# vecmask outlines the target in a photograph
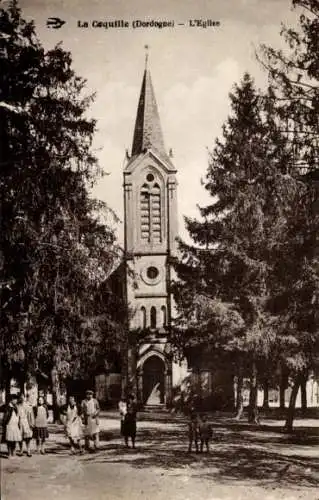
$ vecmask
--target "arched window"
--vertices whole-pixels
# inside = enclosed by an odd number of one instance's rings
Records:
[[[147,324],[146,319],[146,310],[144,306],[142,306],[140,311],[141,313],[141,315],[140,324],[143,329],[145,329]]]
[[[150,242],[150,223],[151,225],[150,216],[150,197],[149,188],[147,184],[143,184],[140,195],[140,202],[141,224],[141,239],[146,242]]]
[[[155,330],[157,321],[156,314],[156,309],[153,305],[150,310],[150,325],[153,330],[154,328]]]
[[[152,187],[151,194],[151,216],[152,240],[155,242],[161,242],[161,197],[160,188],[157,183]]]
[[[140,193],[140,209],[141,219],[140,223],[141,237],[142,241],[149,242],[160,243],[162,240],[162,229],[161,206],[161,190],[159,184],[155,181],[153,173],[149,173],[146,177],[146,182],[142,185]]]
[[[162,326],[165,327],[167,324],[167,322],[166,307],[164,306],[161,307],[162,322]]]

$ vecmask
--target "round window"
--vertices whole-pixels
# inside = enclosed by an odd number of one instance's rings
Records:
[[[148,173],[150,174],[147,174],[146,178],[148,182],[152,182],[154,179],[154,175],[152,173]]]
[[[159,274],[159,270],[154,266],[150,266],[147,270],[147,277],[152,280],[157,278]]]

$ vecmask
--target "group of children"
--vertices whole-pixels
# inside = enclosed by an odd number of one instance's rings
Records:
[[[203,452],[204,444],[208,453],[209,451],[209,444],[213,434],[212,426],[207,422],[207,417],[204,415],[200,416],[193,410],[191,410],[188,426],[188,440],[189,438],[188,452],[191,452],[194,443],[196,453]]]
[[[3,423],[2,441],[7,443],[9,459],[14,456],[18,445],[17,455],[22,455],[25,442],[27,455],[31,458],[31,440],[35,439],[38,453],[45,454],[45,442],[49,435],[48,430],[48,410],[43,396],[39,396],[37,404],[34,408],[23,394],[19,396],[13,394],[4,414]],[[81,453],[83,452],[82,441],[84,437],[85,448],[89,449],[91,439],[94,444],[94,449],[98,449],[99,443],[99,414],[100,410],[98,401],[93,396],[93,391],[86,391],[86,397],[79,408],[74,397],[70,396],[67,404],[61,410],[61,419],[64,424],[66,435],[69,441],[72,454],[77,447]],[[209,453],[209,444],[213,434],[212,428],[205,415],[200,416],[193,408],[190,412],[188,427],[188,452],[192,452],[193,444],[196,452],[204,452],[204,446]],[[121,419],[121,432],[127,448],[129,437],[132,442],[132,447],[135,448],[137,406],[134,397],[130,395],[126,400],[120,400],[119,407]]]
[[[23,455],[24,442],[26,447],[27,456],[31,458],[31,442],[33,438],[35,439],[38,453],[45,454],[45,441],[49,437],[48,426],[49,411],[43,395],[39,396],[35,407],[30,404],[28,396],[12,394],[5,410],[2,425],[2,441],[7,444],[9,458]],[[100,409],[98,401],[93,396],[93,391],[87,390],[86,397],[82,402],[80,407],[78,407],[73,396],[70,396],[67,404],[61,408],[61,420],[64,424],[65,432],[71,447],[71,453],[74,453],[76,447],[83,453],[82,440],[84,440],[86,450],[90,448],[90,440],[93,440],[94,448],[98,450],[99,442],[99,413]]]
[[[48,409],[42,396],[38,398],[37,405],[33,407],[29,402],[28,398],[21,394],[20,396],[13,394],[4,414],[3,421],[2,441],[7,443],[8,451],[8,457],[11,458],[15,455],[18,446],[17,454],[22,456],[24,442],[26,446],[27,456],[31,458],[31,441],[33,437],[36,441],[37,451],[44,455],[45,451],[45,441],[48,436]]]

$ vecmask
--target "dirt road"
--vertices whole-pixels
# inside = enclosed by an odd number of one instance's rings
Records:
[[[125,450],[118,434],[118,420],[114,414],[107,414],[101,421],[101,449],[95,453],[70,456],[61,427],[52,426],[48,446],[48,453],[44,456],[34,454],[31,458],[2,459],[2,499],[7,500],[125,500],[220,500],[271,500],[275,499],[290,500],[296,499],[309,500],[319,500],[319,465],[315,434],[310,427],[299,430],[295,438],[277,432],[276,426],[263,426],[259,429],[253,429],[243,424],[236,425],[222,420],[214,422],[214,439],[209,454],[187,454],[186,425],[180,419],[164,418],[154,421],[154,417],[144,415],[138,424],[138,446],[136,450]]]

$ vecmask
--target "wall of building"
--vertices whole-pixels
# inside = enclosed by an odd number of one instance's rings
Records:
[[[121,382],[122,378],[121,374],[115,373],[110,373],[108,374],[100,374],[95,377],[95,391],[96,397],[99,401],[104,402],[109,402],[114,403],[118,402],[121,396]]]

